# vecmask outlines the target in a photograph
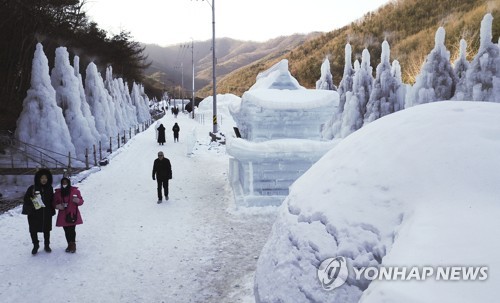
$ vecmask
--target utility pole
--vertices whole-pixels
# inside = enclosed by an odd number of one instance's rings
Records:
[[[180,91],[181,95],[182,108],[182,112],[184,112],[184,100],[183,95],[184,89],[183,78],[184,80],[183,75],[183,62],[181,62],[181,93]]]
[[[213,93],[213,133],[214,133],[218,132],[217,117],[217,103],[216,82],[216,65],[215,44],[215,3],[214,5],[215,0],[212,0],[212,6],[211,4],[212,12],[212,63]]]
[[[192,40],[191,48],[192,58],[192,119],[196,118],[195,117],[195,75],[194,56],[194,41]]]
[[[216,70],[215,39],[215,0],[210,1],[206,0],[202,0],[202,1],[206,1],[209,6],[211,7],[212,11],[212,70],[213,92],[213,133],[217,133],[218,131],[217,118],[217,104],[216,81]]]

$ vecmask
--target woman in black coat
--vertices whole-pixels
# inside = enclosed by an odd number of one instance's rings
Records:
[[[52,185],[52,180],[53,180],[51,172],[47,169],[41,169],[36,172],[34,179],[34,185],[31,185],[27,190],[24,196],[24,201],[22,210],[22,214],[27,215],[30,233],[33,245],[32,254],[34,255],[38,252],[39,244],[37,233],[42,231],[44,234],[44,250],[47,252],[51,252],[50,243],[50,232],[52,228],[52,218],[55,214],[55,210],[53,207],[52,202],[54,193]],[[35,207],[33,200],[32,200],[36,195],[40,195],[42,201],[45,207]]]
[[[157,128],[158,132],[158,140],[159,145],[163,145],[165,142],[166,141],[165,136],[165,126],[164,128],[163,124],[159,124],[161,125]]]

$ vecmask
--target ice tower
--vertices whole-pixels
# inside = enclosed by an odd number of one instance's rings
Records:
[[[303,88],[288,70],[288,60],[283,60],[266,71],[259,74],[254,85],[242,95],[241,102],[231,104],[229,109],[238,127],[241,138],[235,138],[227,142],[227,151],[230,156],[229,171],[230,182],[238,205],[249,206],[279,205],[288,194],[290,185],[337,143],[333,141],[321,141],[321,132],[324,125],[331,117],[337,109],[339,101],[338,92],[326,90],[312,90]]]

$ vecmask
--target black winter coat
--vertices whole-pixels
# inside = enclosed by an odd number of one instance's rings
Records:
[[[160,143],[164,143],[166,142],[165,135],[165,128],[162,124],[157,128],[158,132],[158,138],[157,142]]]
[[[31,232],[43,232],[52,230],[52,216],[54,216],[56,212],[52,204],[54,193],[52,185],[52,176],[48,170],[42,169],[35,174],[35,185],[29,186],[24,196],[22,214],[26,215],[28,216],[29,230]],[[40,192],[45,207],[36,210],[31,199],[34,195],[35,190]],[[47,184],[43,186],[40,182],[40,178],[43,174],[48,175],[48,180]]]
[[[172,129],[172,130],[174,134],[174,135],[178,136],[179,131],[180,133],[180,128],[178,124],[176,123],[175,123]]]
[[[164,181],[171,179],[172,179],[172,175],[171,164],[169,160],[170,159],[164,158],[162,159],[155,159],[153,167],[152,176],[154,180],[156,176],[156,179]]]

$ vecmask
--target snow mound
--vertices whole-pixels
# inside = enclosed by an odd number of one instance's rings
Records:
[[[291,186],[289,195],[282,205],[270,236],[260,256],[255,277],[255,302],[495,302],[500,278],[493,274],[500,266],[500,260],[497,255],[500,245],[495,239],[500,228],[500,185],[500,122],[500,105],[495,103],[457,102],[444,101],[413,107],[382,118],[353,133],[326,154]],[[358,281],[351,274],[343,286],[332,291],[324,291],[317,277],[317,268],[324,259],[343,255],[354,267],[387,265],[418,266],[489,266],[490,275],[486,281],[438,281],[431,279],[424,281]]]

